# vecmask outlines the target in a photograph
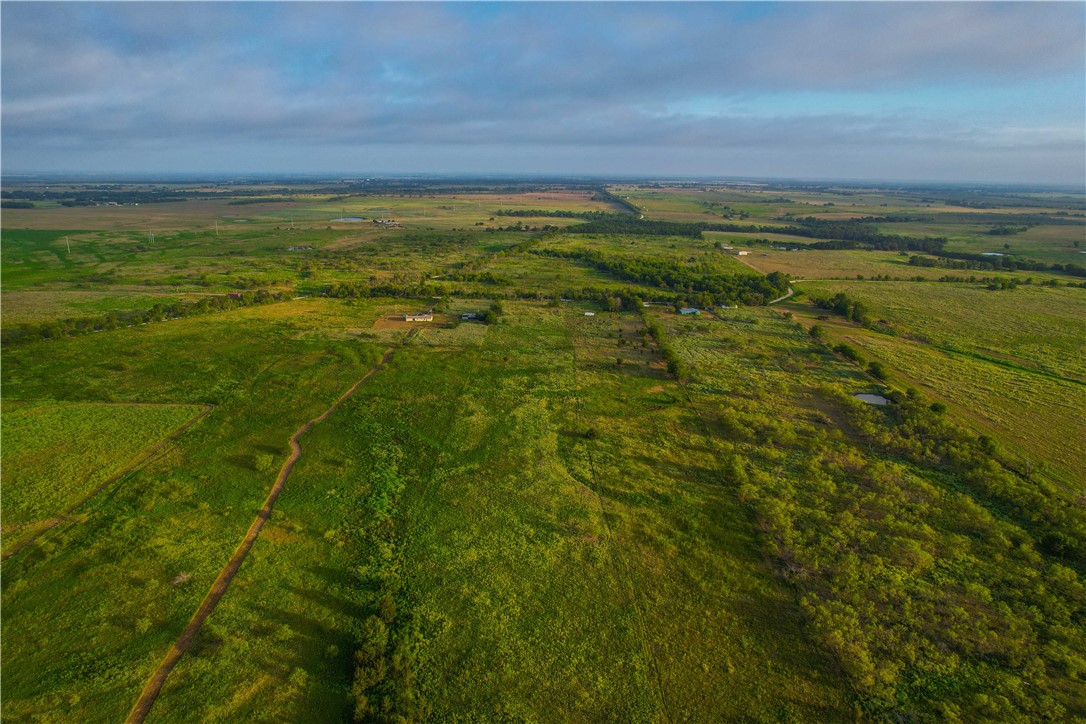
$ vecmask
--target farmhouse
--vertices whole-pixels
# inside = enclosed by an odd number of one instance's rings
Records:
[[[679,310],[680,315],[689,315],[700,316],[700,312],[697,308],[684,307]]]
[[[423,313],[419,314],[404,314],[404,320],[408,322],[426,322],[433,321],[433,315],[430,313]]]
[[[748,255],[752,252],[745,250],[740,250],[736,252],[738,256]]]

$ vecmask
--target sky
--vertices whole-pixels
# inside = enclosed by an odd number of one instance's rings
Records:
[[[0,3],[0,169],[3,173],[56,172],[90,173],[543,174],[840,179],[1086,184],[1086,2],[826,3],[609,2],[605,3],[329,3],[5,2]]]

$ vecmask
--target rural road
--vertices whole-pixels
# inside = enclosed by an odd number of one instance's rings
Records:
[[[345,392],[321,415],[303,424],[290,438],[291,455],[283,465],[259,512],[238,547],[218,576],[198,608],[170,650],[149,679],[125,722],[132,724],[143,722],[146,718],[169,674],[194,641],[203,623],[213,611],[231,583],[256,540],[263,526],[270,516],[275,502],[301,453],[300,439],[313,425],[324,421],[351,395],[365,382],[388,362],[394,350],[390,348],[386,350],[381,360],[368,372]]]
[[[794,289],[790,286],[786,294],[778,298],[768,302],[769,305],[777,303],[786,299],[790,297],[794,294]]]
[[[47,531],[68,520],[70,515],[115,482],[147,463],[153,455],[169,442],[177,438],[205,416],[213,409],[211,405],[206,405],[203,410],[160,441],[143,450],[133,462],[94,488],[78,501],[57,516],[45,521],[31,534],[20,540],[7,550],[0,553],[0,561],[5,561],[23,549]],[[122,403],[126,405],[155,406],[178,406],[170,403]],[[111,403],[80,403],[84,404],[113,404]]]

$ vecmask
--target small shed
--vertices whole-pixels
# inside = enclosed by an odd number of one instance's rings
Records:
[[[740,250],[736,252],[738,256],[749,255],[751,252],[747,250]]]
[[[428,322],[433,321],[433,315],[430,313],[423,313],[421,314],[405,314],[404,317],[405,321],[410,322]]]
[[[595,314],[594,312],[586,312],[585,311],[584,316],[588,317],[592,317],[596,315]]]

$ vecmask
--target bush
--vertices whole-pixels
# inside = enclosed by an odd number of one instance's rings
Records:
[[[834,347],[834,351],[838,353],[850,361],[860,364],[862,364],[864,360],[860,352],[850,345],[842,343]]]

